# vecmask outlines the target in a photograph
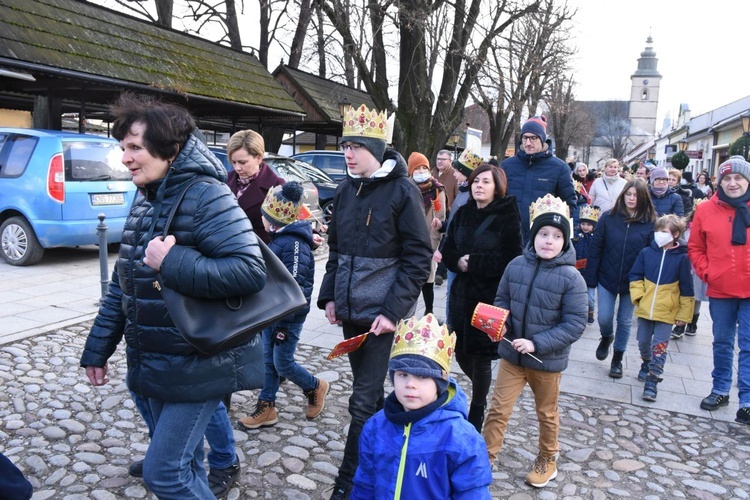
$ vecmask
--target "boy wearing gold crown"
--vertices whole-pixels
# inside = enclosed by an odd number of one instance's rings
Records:
[[[297,220],[302,204],[303,187],[299,182],[293,181],[269,190],[261,206],[262,222],[271,239],[269,247],[281,260],[298,283],[308,301],[308,307],[285,318],[262,331],[265,371],[265,379],[255,410],[239,421],[242,427],[250,429],[275,425],[278,421],[275,403],[281,377],[287,378],[302,389],[308,401],[306,419],[316,419],[323,411],[330,384],[325,380],[316,378],[294,360],[294,356],[304,322],[309,310],[309,304],[314,282],[315,261],[312,250],[313,240],[311,223],[306,220]]]
[[[576,254],[576,267],[583,275],[585,271],[588,254],[588,248],[590,244],[599,215],[599,209],[588,205],[584,205],[580,207],[579,224],[580,229],[573,241]],[[596,300],[596,288],[588,288],[588,323],[593,325]]]
[[[455,380],[449,374],[456,338],[429,313],[419,320],[415,317],[399,322],[390,355],[388,371],[394,390],[386,399],[384,408],[367,421],[361,435],[359,465],[355,477],[350,499],[394,498],[413,499],[490,499],[489,486],[492,482],[490,466],[485,459],[486,447],[481,437],[467,420],[467,398]]]
[[[400,154],[386,145],[388,127],[385,113],[362,106],[346,110],[340,148],[344,151],[349,176],[337,188],[333,202],[333,214],[329,228],[329,257],[317,302],[331,324],[342,324],[344,337],[348,339],[366,332],[371,332],[361,347],[348,355],[353,379],[349,408],[351,418],[342,463],[330,499],[347,499],[358,463],[359,437],[365,422],[383,406],[384,394],[383,387],[388,367],[389,354],[397,321],[412,315],[419,295],[430,274],[432,251],[428,230],[424,222],[424,205],[417,186],[408,178],[406,162]]]
[[[501,359],[491,406],[484,425],[483,435],[487,444],[490,462],[494,462],[502,446],[506,428],[516,400],[527,383],[533,391],[539,426],[539,454],[530,473],[526,477],[527,484],[536,487],[544,487],[557,476],[556,461],[559,455],[559,419],[558,400],[562,372],[567,368],[571,345],[580,338],[586,326],[587,309],[585,281],[575,267],[575,251],[570,243],[571,222],[568,206],[560,199],[548,194],[533,203],[530,209],[531,219],[530,240],[522,255],[511,261],[501,279],[494,305],[509,310],[510,314],[503,332],[510,342],[499,342],[498,349]]]

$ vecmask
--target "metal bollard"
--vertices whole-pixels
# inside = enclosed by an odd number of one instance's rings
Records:
[[[103,299],[107,291],[109,282],[108,273],[108,247],[107,238],[108,228],[104,221],[107,216],[103,213],[98,214],[99,223],[97,226],[97,232],[99,244],[100,277],[101,289],[101,299]]]

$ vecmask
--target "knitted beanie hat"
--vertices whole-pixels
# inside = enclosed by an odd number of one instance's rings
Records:
[[[301,200],[304,190],[301,184],[296,181],[291,181],[286,183],[282,186],[278,186],[269,190],[265,199],[261,206],[261,213],[271,224],[277,227],[283,227],[297,220],[302,205]]]
[[[438,390],[438,395],[443,394],[447,389],[449,384],[448,380],[443,378],[445,371],[434,361],[424,356],[413,354],[403,354],[390,359],[389,364],[389,376],[393,384],[395,371],[400,371],[422,377],[429,377],[434,379]]]
[[[730,173],[737,173],[741,175],[750,182],[750,163],[745,160],[742,156],[736,155],[732,156],[718,167],[718,178],[717,182],[720,184],[724,176]]]
[[[409,156],[408,163],[408,175],[412,176],[414,171],[419,167],[426,166],[429,171],[430,165],[428,159],[422,154],[418,152],[414,152]]]
[[[552,226],[561,230],[564,237],[563,251],[567,250],[570,244],[570,239],[572,227],[571,219],[569,215],[570,211],[568,205],[559,198],[548,194],[543,197],[538,198],[530,207],[531,226],[529,241],[533,247],[535,238],[539,230],[545,226]]]
[[[346,142],[350,142],[359,144],[366,148],[376,159],[379,163],[383,162],[384,155],[386,147],[386,141],[379,139],[370,137],[354,136],[345,136],[340,139],[339,144],[342,144]]]
[[[667,169],[664,167],[656,167],[651,170],[650,179],[652,184],[655,179],[663,178],[664,179],[669,179],[668,172],[667,174]]]
[[[528,133],[536,135],[540,138],[543,144],[547,139],[546,132],[547,121],[546,116],[540,115],[531,117],[525,122],[521,129],[521,135]]]

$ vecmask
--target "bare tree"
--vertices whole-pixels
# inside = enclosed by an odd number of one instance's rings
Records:
[[[627,149],[627,144],[630,134],[630,122],[628,118],[627,101],[606,101],[598,103],[595,107],[594,117],[597,128],[595,138],[601,140],[610,149],[613,158],[621,158],[625,153]]]
[[[500,156],[513,141],[523,115],[533,115],[539,112],[540,104],[548,99],[552,83],[568,71],[568,62],[573,52],[568,43],[570,26],[569,22],[575,13],[570,11],[566,4],[555,5],[552,0],[544,0],[538,11],[522,18],[512,26],[507,36],[496,39],[490,50],[487,62],[478,73],[476,87],[471,91],[476,104],[486,111],[490,126],[491,155]]]
[[[566,160],[570,147],[574,145],[584,150],[593,139],[595,128],[593,119],[575,98],[574,89],[575,83],[572,76],[560,75],[550,86],[545,102],[547,106],[547,112],[550,119],[550,128],[556,144],[555,154],[558,158]]]
[[[379,108],[395,111],[398,125],[393,142],[404,152],[421,151],[431,157],[444,146],[448,138],[461,122],[463,110],[479,69],[485,62],[493,40],[499,36],[517,20],[537,10],[540,0],[535,0],[520,6],[509,0],[502,0],[491,7],[479,0],[457,0],[451,4],[445,1],[401,0],[397,6],[389,0],[371,0],[361,9],[356,10],[366,23],[358,23],[354,11],[356,6],[350,3],[352,15],[347,23],[340,14],[345,8],[346,0],[320,0],[327,17],[342,40],[343,46],[353,48],[352,55],[358,76]],[[398,67],[398,73],[394,79],[398,90],[395,104],[389,95],[390,69]],[[358,43],[358,31],[365,26],[369,31],[364,43]],[[443,27],[441,32],[435,32],[435,27]],[[436,66],[441,66],[442,74],[436,71]],[[383,40],[392,40],[387,46]]]
[[[144,1],[122,0],[110,0],[110,2],[91,2],[104,4],[111,3],[123,8],[126,12],[135,15],[136,17],[143,18],[160,26],[167,27],[172,27],[173,18],[174,0],[153,0],[154,4]]]

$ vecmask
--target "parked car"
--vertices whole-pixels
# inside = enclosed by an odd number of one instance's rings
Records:
[[[122,151],[117,140],[100,136],[36,129],[0,128],[0,253],[3,259],[11,265],[24,266],[39,262],[46,248],[98,244],[98,214],[103,213],[108,230],[107,244],[119,243],[124,224],[137,189],[128,170],[122,163]]]
[[[347,177],[347,167],[343,151],[323,150],[313,150],[292,155],[292,158],[301,160],[311,164],[323,171],[337,183],[343,180]]]
[[[290,158],[294,163],[295,167],[308,177],[314,184],[318,191],[318,199],[322,211],[324,224],[329,225],[333,208],[333,199],[337,185],[325,172],[311,164],[297,159]]]
[[[297,181],[302,183],[304,191],[303,196],[305,205],[312,214],[311,221],[314,229],[324,218],[321,209],[318,197],[318,191],[314,183],[301,171],[295,165],[295,160],[284,156],[266,152],[264,155],[264,160],[275,173],[286,181]],[[225,148],[214,146],[208,147],[214,155],[223,163],[228,172],[234,169],[229,162],[228,156]]]

